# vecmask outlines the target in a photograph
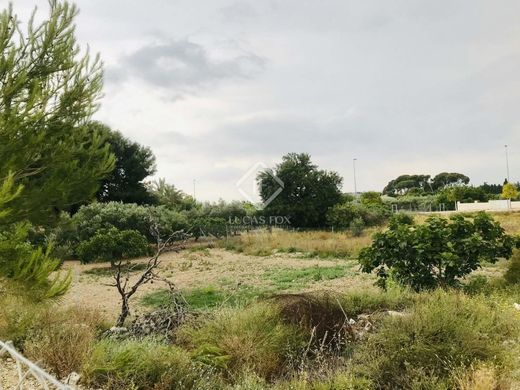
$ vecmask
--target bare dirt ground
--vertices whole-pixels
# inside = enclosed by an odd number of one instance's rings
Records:
[[[16,367],[16,363],[10,358],[0,358],[0,389],[13,389],[17,388],[18,382],[18,376]],[[38,381],[32,378],[28,378],[24,384],[24,389],[29,390],[38,390],[43,388],[38,382]]]
[[[367,275],[360,275],[357,269],[357,263],[353,260],[302,258],[295,254],[277,254],[265,257],[259,256],[252,256],[231,252],[221,249],[209,249],[202,251],[191,251],[187,250],[176,253],[166,253],[161,257],[160,274],[173,282],[181,290],[205,287],[209,285],[232,285],[244,284],[260,288],[268,286],[269,281],[263,276],[265,272],[280,269],[295,269],[313,267],[333,267],[337,265],[348,265],[352,270],[346,276],[339,278],[310,283],[304,290],[322,289],[343,290],[364,286],[371,287],[372,279]],[[64,299],[63,304],[74,304],[97,309],[103,312],[109,320],[117,315],[119,308],[119,296],[115,288],[109,285],[113,281],[108,271],[109,263],[100,263],[83,265],[75,261],[65,262],[64,268],[72,270],[73,278],[72,286]],[[139,303],[142,297],[157,289],[164,289],[166,285],[156,282],[152,284],[143,285],[132,299],[135,314],[148,310]],[[130,282],[138,277],[139,271],[133,273]],[[146,262],[146,259],[135,259],[133,263]]]

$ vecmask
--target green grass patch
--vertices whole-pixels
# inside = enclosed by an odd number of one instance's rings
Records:
[[[209,309],[221,306],[240,306],[255,300],[260,297],[264,296],[266,292],[254,287],[245,285],[241,285],[234,290],[227,290],[219,289],[214,286],[210,286],[184,291],[183,295],[191,309]],[[163,306],[169,304],[170,294],[168,290],[158,290],[143,297],[141,302],[146,306],[155,307]]]
[[[263,278],[271,281],[274,285],[276,290],[289,290],[295,288],[301,288],[305,287],[311,283],[326,280],[330,280],[340,278],[347,275],[352,265],[335,265],[337,266],[325,267],[316,266],[297,269],[291,268],[283,268],[266,271],[263,275]]]

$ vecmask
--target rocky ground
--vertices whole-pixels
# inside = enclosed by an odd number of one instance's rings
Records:
[[[15,361],[10,358],[4,358],[0,360],[0,389],[15,389],[19,382],[18,373]],[[24,390],[39,390],[44,388],[38,381],[31,376],[24,381]]]

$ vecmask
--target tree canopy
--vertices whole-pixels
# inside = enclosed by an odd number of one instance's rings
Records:
[[[442,189],[453,186],[467,185],[470,180],[468,176],[458,173],[453,172],[451,173],[447,172],[443,172],[436,175],[432,180],[432,186],[433,190],[437,190]]]
[[[267,205],[265,211],[273,215],[288,216],[293,226],[300,227],[317,227],[326,225],[326,214],[329,208],[340,202],[342,198],[341,189],[342,179],[338,173],[318,169],[317,165],[313,164],[309,155],[304,153],[299,154],[291,153],[283,156],[281,163],[272,169],[261,172],[257,178],[261,198],[265,202],[281,187],[275,178],[279,178],[283,183],[283,189],[273,201]]]
[[[163,205],[172,210],[188,210],[196,206],[196,202],[193,197],[186,194],[182,191],[178,189],[173,185],[166,182],[164,177],[149,184],[148,189],[160,205]]]
[[[382,193],[386,195],[394,196],[399,195],[403,195],[413,191],[418,191],[422,192],[431,191],[430,181],[431,175],[407,175],[402,175],[391,181],[385,186]]]
[[[470,181],[469,177],[460,173],[452,172],[442,172],[433,177],[433,180],[430,175],[422,175],[418,174],[410,175],[402,175],[390,181],[383,190],[383,194],[393,196],[412,194],[432,193],[440,191],[444,189],[459,186],[467,185]]]
[[[156,172],[155,157],[151,149],[131,140],[124,136],[118,131],[111,130],[108,126],[98,122],[92,122],[87,126],[93,131],[102,134],[105,141],[109,148],[110,152],[114,154],[116,160],[115,164],[115,168],[107,177],[102,180],[101,185],[96,194],[96,198],[101,202],[120,201],[125,203],[148,204],[153,204],[156,200],[148,190],[144,179]]]
[[[519,196],[520,194],[517,188],[514,184],[510,183],[506,183],[503,187],[501,195],[501,198],[504,199],[516,200]]]

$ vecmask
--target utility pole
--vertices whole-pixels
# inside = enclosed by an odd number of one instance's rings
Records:
[[[193,179],[193,199],[196,200],[196,179]]]
[[[504,145],[505,149],[506,167],[507,177],[507,181],[510,182],[509,164],[508,155],[508,144]]]
[[[353,158],[353,169],[354,187],[354,197],[357,198],[357,190],[356,173],[356,162],[357,158]]]

